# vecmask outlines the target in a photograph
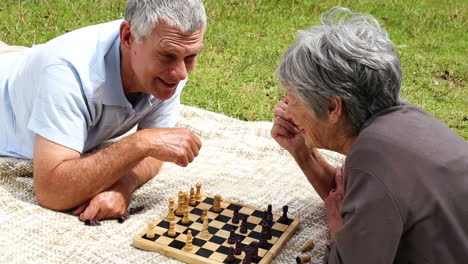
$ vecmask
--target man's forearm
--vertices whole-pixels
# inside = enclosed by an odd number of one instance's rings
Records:
[[[334,176],[335,168],[328,164],[325,160],[315,147],[313,150],[304,151],[293,156],[301,169],[315,190],[323,200],[327,197],[331,189],[334,188]]]
[[[56,166],[47,177],[41,177],[42,181],[35,181],[35,189],[40,188],[40,193],[36,192],[40,204],[47,204],[46,207],[57,210],[64,210],[72,208],[81,204],[111,186],[124,176],[129,174],[133,168],[146,158],[148,152],[139,137],[137,132],[118,142],[91,155],[83,157],[78,159],[66,160]],[[136,183],[139,187],[140,179]]]

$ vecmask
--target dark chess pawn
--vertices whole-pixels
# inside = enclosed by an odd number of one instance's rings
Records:
[[[267,221],[268,211],[264,211],[263,214],[262,219],[260,223],[261,224],[262,224]]]
[[[273,215],[272,212],[272,206],[270,203],[268,206],[268,214],[272,216]]]
[[[262,234],[258,244],[260,248],[261,247],[265,247],[268,246],[267,235],[267,233],[266,232],[262,232]]]
[[[266,222],[265,221],[262,225],[262,233],[265,232],[266,234],[266,239],[271,239],[272,237],[272,233],[271,231],[272,227]]]
[[[250,251],[251,259],[254,263],[258,263],[261,259],[262,258],[258,255],[258,251],[259,247],[258,242],[254,241],[252,241],[249,245],[251,248],[251,253]]]
[[[252,263],[250,255],[246,254],[242,262],[242,264],[250,264]]]
[[[232,221],[233,224],[238,224],[239,222],[239,208],[237,205],[234,209],[234,211]]]
[[[236,245],[234,254],[237,255],[243,254],[242,253],[241,243],[238,239],[238,241],[236,241],[235,245],[236,243]]]
[[[287,215],[288,211],[288,206],[286,205],[284,206],[283,207],[283,215],[279,218],[278,222],[284,224],[288,224],[289,220]]]
[[[244,234],[247,233],[247,215],[243,218],[240,228],[240,233]]]
[[[229,253],[227,258],[225,259],[224,263],[227,264],[234,264],[236,260],[235,256],[234,255],[235,249],[232,247],[229,248]]]
[[[266,221],[271,228],[273,225],[273,215],[269,214],[268,213],[266,220]]]
[[[231,233],[230,231],[230,235],[228,239],[228,244],[235,244],[237,240],[235,233],[236,228],[232,228]]]

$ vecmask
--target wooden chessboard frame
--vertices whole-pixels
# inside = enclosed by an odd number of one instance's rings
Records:
[[[149,240],[145,235],[148,231],[148,225],[144,230],[134,237],[133,241],[133,245],[138,248],[149,251],[157,252],[161,254],[178,260],[186,263],[201,264],[222,264],[227,254],[221,260],[221,254],[214,252],[219,255],[219,259],[212,259],[197,255],[193,251],[185,251],[183,248],[179,249],[172,247],[167,244]],[[292,236],[299,226],[299,218],[288,216],[290,225],[283,225],[276,222],[282,214],[277,214],[273,212],[273,222],[278,226],[285,229],[281,235],[275,242],[269,242],[273,246],[268,250],[263,250],[262,254],[259,254],[262,258],[258,264],[265,264],[270,263],[279,253],[281,249]],[[222,209],[227,209],[231,205],[236,205],[243,208],[238,212],[251,216],[245,211],[260,211],[262,212],[266,210],[235,202],[226,200],[222,200],[221,205]],[[199,209],[198,205],[205,207],[209,210],[208,215],[210,221],[220,214],[213,212],[207,203],[197,202],[196,206],[189,206],[189,212],[195,207]],[[202,228],[202,223],[198,220],[193,221],[194,215],[190,215],[191,222],[186,229],[186,233],[188,229],[200,231]],[[161,235],[161,239],[170,240],[175,240],[175,238],[169,238],[163,237],[163,233],[167,233],[168,228],[156,226],[156,234]],[[184,240],[187,236],[180,230],[180,226],[176,225],[176,230],[178,234],[178,241]],[[235,246],[227,244],[227,240],[230,232],[223,230],[218,231],[225,231],[223,236],[227,239],[221,244],[226,247]],[[222,210],[221,215],[232,217],[232,211],[228,210]],[[156,224],[164,222],[167,215],[167,211],[161,218],[155,220]],[[205,201],[206,198],[214,198],[212,196],[202,195],[201,201]],[[261,227],[260,223],[257,223],[255,229],[259,230]],[[242,252],[239,259],[243,259],[246,253]],[[200,237],[200,232],[194,238],[206,240]],[[176,222],[183,218],[176,215]],[[234,225],[230,219],[226,224]],[[204,244],[203,246],[197,248],[205,248]],[[251,241],[255,240],[248,237]],[[262,257],[264,251],[267,251]],[[210,238],[214,235],[211,233]],[[241,226],[238,223],[236,226]],[[276,239],[274,236],[272,239]]]

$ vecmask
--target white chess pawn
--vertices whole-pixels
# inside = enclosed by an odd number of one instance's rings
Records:
[[[208,239],[210,235],[209,231],[208,227],[209,229],[208,217],[205,217],[204,221],[203,222],[203,227],[201,233],[201,238],[206,239]]]
[[[146,233],[146,236],[149,238],[154,238],[155,236],[155,232],[157,232],[153,229],[157,226],[156,225],[155,221],[149,221],[148,224],[148,229]]]
[[[193,250],[193,238],[191,230],[189,230],[187,234],[187,238],[185,248],[184,246],[184,250],[189,251]]]

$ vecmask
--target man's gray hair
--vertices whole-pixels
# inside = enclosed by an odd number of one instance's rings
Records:
[[[145,39],[152,31],[160,19],[166,22],[170,25],[176,27],[183,32],[191,33],[205,26],[207,22],[205,9],[202,0],[129,0],[126,7],[125,20],[131,22],[131,29],[138,41]]]
[[[353,132],[357,134],[365,121],[376,112],[397,105],[401,104],[400,91],[402,76],[400,62],[393,44],[389,38],[387,33],[371,15],[356,13],[341,7],[335,7],[322,15],[321,20],[322,25],[309,28],[298,32],[298,39],[284,54],[277,73],[280,82],[286,91],[293,93],[321,118],[324,114],[331,99],[337,97],[342,99],[344,106],[344,111],[353,129]]]

